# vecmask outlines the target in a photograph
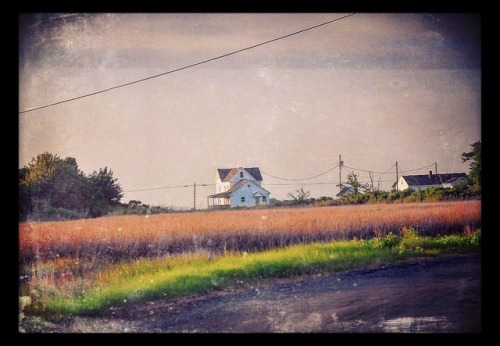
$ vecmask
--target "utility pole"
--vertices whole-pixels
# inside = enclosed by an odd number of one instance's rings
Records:
[[[396,191],[399,191],[399,184],[398,179],[399,181],[398,172],[398,163],[396,160]]]
[[[367,172],[369,173],[369,175],[371,182],[371,192],[374,192],[374,181],[373,172],[371,171]]]
[[[194,182],[193,188],[194,186],[193,201],[193,208],[194,212],[196,209],[196,182]]]
[[[438,174],[437,167],[437,162],[435,162],[435,175],[439,180],[442,185],[442,182],[443,184],[442,179]]]
[[[208,184],[198,184],[198,186],[196,182],[194,182],[193,187],[194,188],[193,193],[193,210],[196,211],[196,187],[199,186],[208,186]],[[207,208],[208,206],[208,197],[207,199]],[[186,187],[188,186],[190,185],[186,185]]]
[[[341,156],[339,153],[339,186],[338,184],[339,188],[339,192],[342,191],[342,168],[343,162],[341,158]]]

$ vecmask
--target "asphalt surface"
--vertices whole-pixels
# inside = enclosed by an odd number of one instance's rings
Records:
[[[411,262],[372,269],[362,269],[333,274],[326,274],[291,280],[283,280],[257,287],[247,287],[228,289],[199,296],[149,302],[130,307],[112,307],[100,317],[72,317],[58,323],[26,318],[22,326],[26,333],[476,333],[481,332],[482,315],[481,306],[481,255],[456,255],[429,259],[415,260]]]

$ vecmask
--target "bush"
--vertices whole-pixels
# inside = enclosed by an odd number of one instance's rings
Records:
[[[409,227],[403,226],[400,231],[401,235],[404,239],[414,239],[418,237],[418,233],[413,227]]]
[[[365,242],[371,247],[380,249],[383,248],[391,249],[401,244],[402,240],[402,238],[396,235],[391,232],[390,232],[383,237],[377,236]]]

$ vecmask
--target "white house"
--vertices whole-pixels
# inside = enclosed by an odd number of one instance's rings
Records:
[[[226,169],[217,169],[214,181],[215,185],[216,193],[212,195],[207,196],[207,201],[208,207],[252,207],[262,205],[269,205],[269,198],[270,192],[261,187],[262,180],[262,176],[258,167],[245,168],[241,167]]]
[[[422,175],[411,175],[401,176],[398,181],[398,190],[402,191],[408,189],[417,190],[421,190],[426,189],[432,187],[443,187],[447,188],[455,186],[468,181],[466,173],[455,173],[437,174],[433,174],[431,170],[429,173]]]

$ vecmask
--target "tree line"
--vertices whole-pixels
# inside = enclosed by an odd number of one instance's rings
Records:
[[[69,157],[64,158],[45,152],[36,156],[26,167],[19,169],[19,215],[20,221],[33,220],[46,220],[71,219],[102,216],[107,214],[114,206],[119,205],[123,195],[121,186],[113,175],[113,171],[107,167],[102,168],[87,175],[80,170],[75,158]]]
[[[471,144],[471,151],[461,153],[461,158],[462,162],[469,162],[468,182],[450,188],[438,187],[434,187],[416,191],[409,189],[402,191],[396,191],[397,182],[394,183],[391,191],[384,191],[375,189],[369,184],[360,183],[358,179],[358,175],[352,172],[347,176],[346,186],[352,187],[353,192],[352,194],[335,199],[331,197],[323,196],[319,198],[309,198],[310,192],[306,190],[302,187],[288,194],[289,199],[280,201],[272,198],[269,205],[276,207],[297,206],[313,205],[311,206],[324,206],[353,204],[376,203],[400,203],[423,202],[431,202],[447,200],[453,200],[476,199],[481,198],[481,140]]]
[[[110,214],[118,215],[131,214],[153,214],[171,212],[173,208],[146,205],[140,201],[132,200],[125,204],[120,202],[123,195],[123,189],[113,175],[113,171],[106,166],[87,175],[79,169],[76,159],[71,157],[64,158],[45,152],[36,156],[27,166],[19,169],[19,220],[61,220],[98,217]],[[322,195],[319,199],[309,198],[310,193],[302,188],[288,194],[291,199],[282,201],[271,198],[272,207],[308,205],[320,206],[371,203],[388,203],[432,201],[481,198],[481,141],[471,144],[471,150],[461,154],[462,162],[469,162],[470,170],[467,183],[450,188],[435,187],[420,191],[395,191],[395,184],[392,191],[373,190],[369,185],[359,183],[356,173],[348,174],[346,184],[354,188],[354,194],[336,199]]]

